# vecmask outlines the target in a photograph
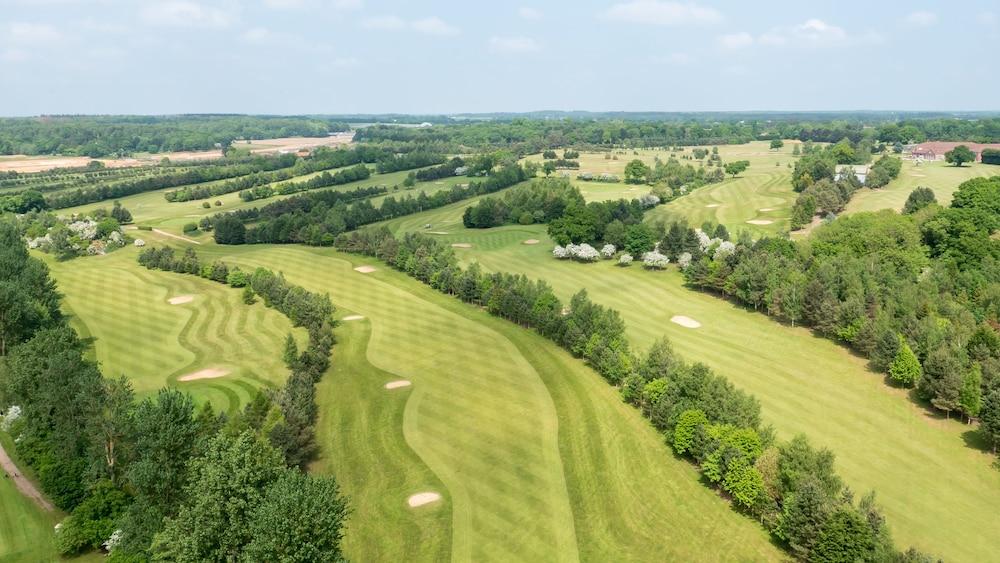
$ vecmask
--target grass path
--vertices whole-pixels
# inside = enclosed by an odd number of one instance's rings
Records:
[[[563,300],[586,287],[592,299],[622,312],[632,341],[642,348],[666,334],[686,359],[704,362],[761,400],[765,421],[774,425],[783,439],[804,432],[815,444],[831,448],[837,455],[837,469],[857,494],[875,488],[898,540],[955,561],[989,560],[1000,536],[1000,518],[995,517],[995,507],[1000,506],[1000,473],[991,467],[992,456],[978,447],[970,427],[957,421],[940,419],[884,383],[881,375],[868,371],[865,361],[829,340],[813,336],[807,329],[789,327],[712,295],[687,289],[678,271],[648,272],[636,267],[621,269],[607,262],[586,265],[551,259],[552,243],[541,226],[513,226],[487,230],[466,230],[460,226],[461,207],[425,215],[450,234],[441,236],[442,241],[471,243],[472,247],[457,252],[466,261],[477,260],[488,269],[520,273],[549,282]],[[703,324],[699,329],[687,329],[669,321],[673,315],[688,315]],[[541,239],[541,244],[531,246],[520,244],[525,238]],[[393,230],[407,228],[407,222],[389,222]],[[408,222],[419,222],[422,217],[410,217]]]
[[[717,494],[699,484],[694,468],[672,456],[655,431],[591,370],[541,337],[440,294],[384,266],[327,250],[298,247],[208,247],[204,250],[232,262],[282,270],[290,281],[312,290],[328,291],[342,313],[363,315],[365,320],[345,322],[339,329],[333,371],[320,387],[323,458],[315,468],[333,471],[359,507],[346,538],[349,556],[359,560],[440,560],[445,552],[454,560],[663,560],[774,560],[780,554],[755,522],[733,512]],[[404,505],[409,493],[434,489],[444,495],[443,503],[413,510]],[[414,386],[388,391],[383,384],[399,377],[411,380]],[[352,271],[358,263],[371,263],[379,270],[368,275]]]

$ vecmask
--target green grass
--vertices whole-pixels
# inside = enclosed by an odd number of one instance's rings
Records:
[[[856,192],[846,208],[845,213],[890,209],[901,210],[912,190],[918,187],[928,187],[932,189],[939,203],[944,206],[949,205],[955,191],[962,182],[975,177],[1000,175],[1000,166],[977,163],[967,164],[959,168],[941,161],[924,162],[918,165],[913,161],[904,159],[902,170],[898,178],[889,183],[886,187],[877,190],[863,189]]]
[[[53,527],[63,516],[57,512],[49,513],[42,510],[31,500],[21,494],[15,486],[13,481],[0,469],[0,510],[0,562],[21,562],[50,561],[57,558],[54,544]],[[0,432],[0,442],[9,455],[14,456],[14,444],[8,435]]]
[[[315,469],[334,472],[355,506],[346,541],[349,558],[360,560],[659,560],[774,560],[781,554],[755,522],[731,510],[725,500],[699,483],[694,467],[674,457],[654,430],[588,367],[538,336],[436,292],[384,266],[327,250],[298,247],[209,247],[203,253],[249,266],[262,265],[284,272],[290,281],[313,291],[328,291],[341,311],[364,315],[366,320],[347,322],[339,329],[333,370],[320,385],[321,418],[319,426],[323,455]],[[445,495],[442,504],[414,510],[405,506],[408,495],[432,489]],[[383,384],[398,377],[412,380],[413,388],[387,391]],[[361,262],[374,264],[379,271],[364,276],[351,269]]]
[[[230,410],[243,403],[259,389],[280,386],[288,374],[279,355],[285,338],[293,329],[284,316],[259,302],[249,307],[242,303],[240,290],[193,276],[147,270],[136,263],[137,249],[129,247],[102,257],[81,258],[62,263],[49,260],[52,273],[65,296],[63,302],[72,324],[82,336],[94,338],[93,355],[108,378],[125,375],[131,379],[138,396],[146,396],[167,385],[190,391],[198,400],[210,400],[217,409]],[[205,368],[222,368],[232,372],[223,378],[179,382],[179,377]],[[185,295],[195,297],[191,303],[171,305],[167,299]],[[304,329],[294,329],[297,339],[304,345],[306,339]]]
[[[454,206],[388,223],[396,231],[426,221],[450,233],[440,237],[445,242],[471,243],[473,248],[456,250],[465,261],[477,260],[487,269],[520,273],[549,282],[563,299],[586,287],[592,299],[622,312],[633,344],[644,347],[666,334],[685,359],[704,362],[761,400],[765,422],[773,425],[783,439],[804,432],[814,444],[829,448],[837,454],[837,470],[856,494],[875,488],[900,546],[914,545],[953,561],[988,560],[996,550],[1000,523],[994,512],[1000,504],[1000,473],[991,467],[992,455],[966,442],[977,443],[970,427],[958,421],[938,418],[867,369],[865,361],[827,339],[815,337],[806,329],[786,326],[713,295],[686,289],[679,271],[647,272],[636,266],[624,270],[608,262],[586,265],[551,259],[552,244],[542,226],[511,226],[488,230],[468,230],[461,227],[461,206]],[[687,329],[669,321],[673,315],[686,315],[703,323],[700,329]],[[543,242],[534,246],[520,244],[529,237]]]

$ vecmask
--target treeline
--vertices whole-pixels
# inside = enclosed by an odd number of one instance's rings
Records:
[[[132,195],[161,189],[221,180],[252,174],[258,172],[291,167],[298,158],[292,154],[274,156],[256,156],[251,162],[235,164],[217,164],[206,166],[194,166],[180,171],[123,182],[110,184],[105,184],[50,194],[46,198],[49,207],[55,209],[65,208],[112,199],[117,199]]]
[[[883,187],[898,176],[903,165],[899,158],[883,155],[869,169],[864,182],[859,179],[853,168],[849,167],[838,173],[837,166],[842,160],[852,161],[856,158],[853,152],[847,153],[837,150],[837,145],[809,151],[796,162],[792,177],[793,190],[800,192],[793,205],[790,224],[791,230],[797,230],[810,223],[816,215],[824,216],[839,214],[846,206],[855,192],[863,186],[876,189]]]
[[[483,307],[493,315],[532,329],[587,362],[612,385],[618,386],[625,401],[640,408],[678,454],[688,457],[700,467],[706,482],[726,492],[736,508],[756,518],[798,558],[813,561],[924,561],[929,559],[912,550],[906,554],[896,553],[884,518],[870,493],[857,502],[833,470],[833,453],[813,448],[803,435],[781,444],[770,429],[761,426],[760,403],[702,364],[687,364],[675,353],[666,338],[658,342],[642,357],[631,351],[619,313],[592,302],[584,291],[575,294],[565,309],[548,284],[519,275],[482,272],[477,263],[462,269],[451,248],[429,237],[411,233],[397,240],[385,227],[342,234],[335,243],[338,249],[375,257],[442,292]]]
[[[442,164],[445,160],[445,156],[439,154],[417,151],[401,154],[389,155],[380,158],[376,163],[376,169],[378,173],[388,173]]]
[[[476,196],[489,194],[514,185],[527,179],[527,173],[520,165],[507,165],[485,178],[472,181],[465,187],[457,186],[428,195],[422,191],[417,195],[398,198],[387,196],[378,207],[367,200],[361,200],[348,205],[344,194],[352,193],[326,190],[305,193],[274,202],[263,207],[217,215],[211,222],[216,242],[220,244],[301,243],[317,246],[331,246],[338,234],[372,223],[440,207]],[[362,194],[358,189],[354,194]]]
[[[426,168],[416,171],[414,177],[416,181],[432,181],[455,176],[459,174],[465,166],[465,161],[460,157],[454,157],[447,162],[443,164]]]
[[[365,164],[358,164],[352,167],[332,173],[324,172],[309,179],[299,182],[286,182],[273,187],[268,184],[258,186],[248,190],[239,191],[240,200],[247,202],[269,198],[275,195],[286,195],[319,188],[340,185],[367,179],[372,175],[370,170]]]
[[[54,116],[0,119],[0,154],[53,154],[76,155],[93,157],[122,156],[138,152],[154,153],[176,151],[211,150],[218,144],[226,146],[238,139],[266,139],[295,136],[324,137],[331,133],[350,130],[349,124],[328,118],[300,117],[213,115],[181,115],[177,116]]]
[[[741,245],[730,255],[700,258],[687,268],[684,275],[691,285],[717,291],[783,320],[808,326],[823,335],[844,343],[866,356],[874,370],[885,373],[896,386],[915,387],[918,397],[943,414],[961,413],[970,421],[979,420],[982,437],[995,448],[1000,442],[1000,334],[997,330],[1000,308],[993,296],[1000,292],[1000,243],[991,236],[1000,225],[1000,177],[969,180],[960,186],[949,209],[940,208],[928,189],[916,189],[906,206],[909,216],[888,211],[851,215],[822,226],[805,242],[768,238]]]
[[[309,477],[299,469],[313,454],[311,421],[315,419],[312,384],[327,367],[332,338],[329,300],[285,283],[279,275],[259,270],[249,277],[250,287],[310,333],[310,347],[300,355],[290,344],[284,355],[293,372],[283,390],[260,394],[241,412],[215,414],[209,402],[198,409],[190,395],[165,387],[154,396],[137,402],[128,378],[104,379],[95,363],[86,358],[86,346],[59,312],[60,298],[44,264],[30,256],[12,224],[0,222],[0,284],[4,289],[5,314],[0,336],[0,404],[4,405],[3,428],[15,438],[17,457],[31,468],[46,496],[70,515],[55,528],[55,544],[63,556],[101,548],[110,552],[109,561],[182,560],[186,561],[339,560],[341,531],[347,507],[333,478]],[[198,264],[197,257],[187,254],[179,259],[188,270]],[[159,250],[158,264],[175,261]]]

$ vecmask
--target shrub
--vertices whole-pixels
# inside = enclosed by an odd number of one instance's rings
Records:
[[[144,225],[137,226],[137,229],[143,231],[152,231],[152,227],[150,226],[145,225]]]
[[[234,269],[229,272],[226,278],[226,283],[232,287],[237,288],[247,287],[249,282],[249,276],[241,270],[237,269]]]
[[[207,201],[203,201],[205,202],[202,202],[202,207],[206,209],[210,209],[211,208],[211,204]]]
[[[194,223],[188,223],[183,226],[183,229],[182,229],[184,233],[190,233],[197,232],[199,229],[198,224]]]

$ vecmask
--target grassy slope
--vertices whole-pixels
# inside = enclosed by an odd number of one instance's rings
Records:
[[[367,318],[337,328],[340,342],[334,352],[334,371],[321,385],[320,435],[325,455],[316,468],[334,471],[355,503],[356,512],[347,540],[350,557],[361,560],[438,559],[450,550],[453,560],[604,560],[624,557],[636,560],[757,560],[778,558],[778,552],[754,522],[729,510],[726,502],[698,483],[693,467],[673,457],[657,434],[592,371],[537,335],[494,318],[376,264],[378,271],[364,276],[351,270],[357,259],[326,250],[297,247],[208,247],[204,251],[244,265],[263,265],[283,271],[289,280],[312,290],[329,291],[336,305]],[[414,511],[404,506],[407,495],[424,490],[440,490],[446,503]],[[398,377],[414,381],[412,389],[386,391],[382,384]]]
[[[995,507],[1000,505],[1000,473],[990,467],[991,455],[966,445],[966,440],[975,441],[969,427],[959,422],[939,419],[883,383],[882,377],[869,371],[863,360],[831,341],[813,336],[806,329],[785,326],[712,295],[687,290],[678,271],[647,272],[637,267],[622,270],[608,263],[588,265],[557,261],[549,256],[552,245],[541,226],[512,226],[489,230],[465,230],[461,225],[462,204],[388,223],[398,231],[428,222],[451,234],[440,237],[446,242],[472,243],[473,248],[457,250],[467,260],[478,260],[489,269],[523,273],[549,282],[563,299],[586,287],[593,299],[621,311],[634,343],[645,347],[665,333],[684,357],[706,363],[760,399],[765,417],[785,439],[797,433],[806,433],[815,444],[831,448],[838,456],[837,469],[854,491],[876,490],[901,545],[915,545],[953,560],[971,561],[990,557],[1000,533],[1000,519],[995,518]],[[703,323],[699,330],[686,329],[668,320],[674,315],[687,315]],[[534,246],[520,244],[528,237],[543,241]]]
[[[855,193],[844,213],[850,213],[883,209],[892,209],[901,210],[912,190],[920,186],[932,188],[940,205],[949,205],[953,194],[961,183],[974,177],[1000,175],[1000,166],[975,163],[958,168],[941,161],[925,162],[919,165],[910,160],[903,160],[903,168],[899,177],[884,188],[876,190],[863,189]]]
[[[53,527],[62,516],[57,513],[48,513],[42,510],[32,501],[21,494],[4,472],[0,470],[0,509],[0,562],[25,562],[46,561],[56,559],[56,554],[53,539]],[[15,456],[13,443],[8,435],[0,433],[0,439],[4,448],[12,457]]]
[[[82,335],[95,338],[95,353],[105,375],[113,378],[123,374],[131,378],[138,396],[149,395],[165,385],[173,385],[191,392],[200,400],[211,400],[217,409],[231,409],[246,401],[258,388],[282,385],[287,372],[280,359],[281,346],[292,327],[285,317],[259,303],[248,307],[241,302],[241,291],[192,276],[147,270],[136,263],[137,249],[129,247],[102,257],[88,257],[61,263],[49,260],[52,273],[64,295],[64,308],[72,317],[72,324]],[[176,381],[184,374],[211,367],[220,367],[233,372],[223,378],[184,382]],[[166,300],[179,295],[193,295],[194,302],[172,306]],[[305,342],[305,332],[298,328],[294,333],[301,343]]]

